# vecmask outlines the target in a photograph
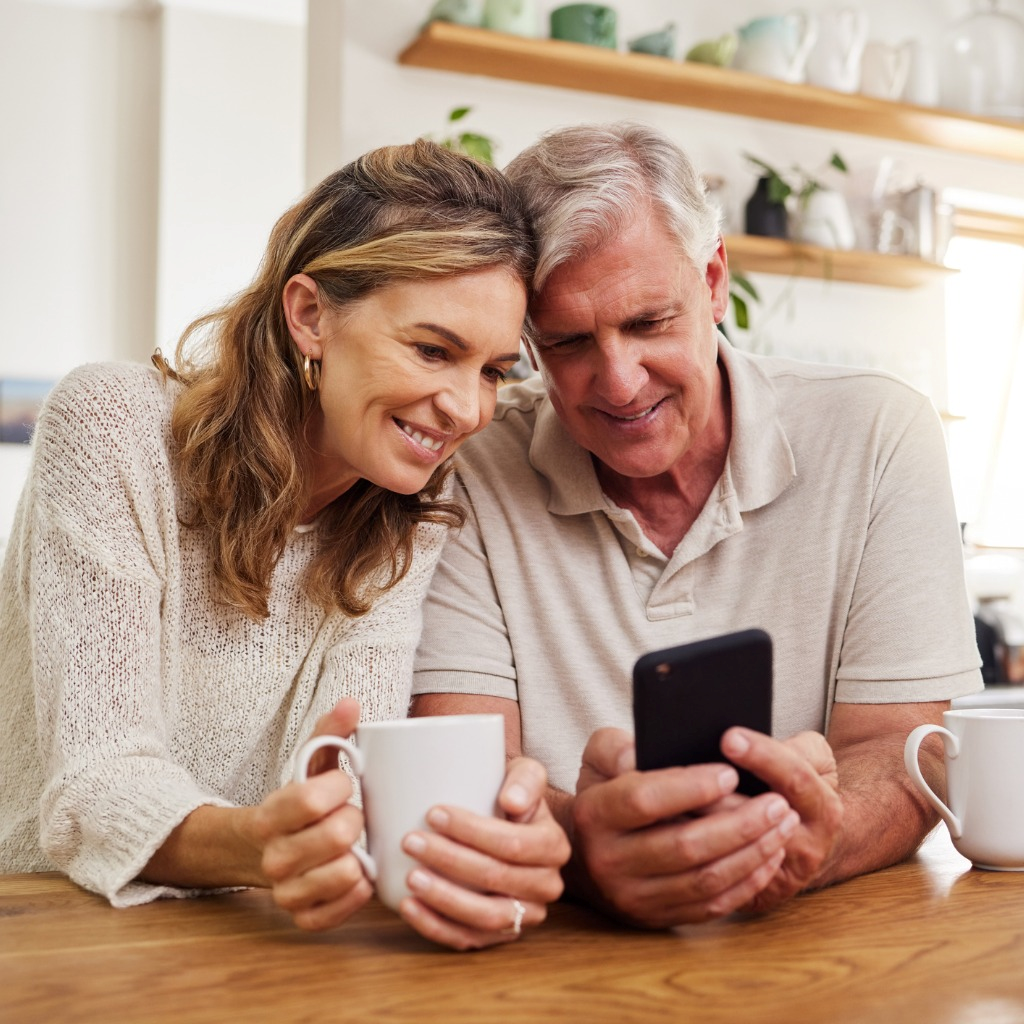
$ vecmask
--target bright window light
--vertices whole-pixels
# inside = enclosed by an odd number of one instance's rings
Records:
[[[972,542],[989,547],[1024,547],[1024,246],[971,238],[954,238],[946,255],[946,263],[961,270],[947,285],[948,365],[949,369],[948,406],[955,418],[949,425],[950,463],[959,518],[968,524],[967,536]]]

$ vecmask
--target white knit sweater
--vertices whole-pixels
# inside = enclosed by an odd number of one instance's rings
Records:
[[[37,423],[32,465],[0,577],[0,872],[58,869],[120,907],[189,892],[134,880],[173,828],[199,805],[254,805],[289,778],[295,748],[342,695],[360,700],[363,721],[404,717],[408,710],[412,662],[421,625],[420,605],[444,540],[444,527],[421,527],[409,574],[360,619],[325,611],[307,599],[300,582],[318,544],[316,529],[294,534],[273,574],[269,618],[258,623],[214,602],[204,539],[178,522],[182,499],[168,455],[170,412],[177,389],[141,365],[90,365],[74,371],[53,390]]]

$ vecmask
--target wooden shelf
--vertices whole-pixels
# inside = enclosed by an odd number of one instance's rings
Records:
[[[906,255],[884,254],[858,250],[840,251],[780,239],[743,235],[729,235],[725,239],[730,268],[743,273],[765,273],[789,276],[815,277],[829,280],[899,288],[913,288],[938,280],[956,270]]]
[[[919,144],[989,158],[1024,162],[1024,123],[982,118],[785,82],[745,72],[639,54],[621,53],[598,47],[546,39],[527,39],[519,36],[435,21],[428,24],[398,58],[402,64],[642,99]]]

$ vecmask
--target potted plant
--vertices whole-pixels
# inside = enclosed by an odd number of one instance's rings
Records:
[[[796,239],[834,248],[853,248],[853,227],[845,201],[841,194],[824,183],[820,175],[812,175],[796,165],[791,168],[788,177],[768,163],[746,152],[745,157],[761,172],[758,181],[745,209],[745,229],[748,234],[782,238],[791,238],[790,219],[790,205],[796,221],[794,234]],[[846,174],[848,167],[839,152],[833,152],[826,166]]]

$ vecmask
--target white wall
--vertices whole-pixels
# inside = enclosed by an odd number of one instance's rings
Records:
[[[169,350],[188,321],[245,285],[253,274],[274,220],[302,192],[305,76],[304,4],[291,0],[173,0],[163,5],[136,0],[0,0],[0,299],[6,328],[0,343],[0,377],[56,378],[82,362],[111,359],[147,360],[158,342]],[[0,445],[0,543],[7,534],[29,459],[25,446]]]
[[[182,329],[196,316],[216,306],[251,280],[275,220],[304,189],[305,87],[305,25],[196,9],[190,5],[175,5],[165,8],[163,42],[164,65],[160,147],[159,280],[156,339],[165,352],[172,350]]]

